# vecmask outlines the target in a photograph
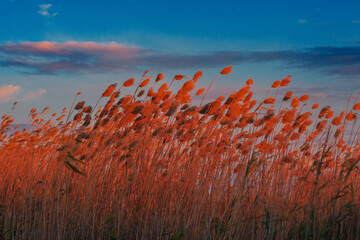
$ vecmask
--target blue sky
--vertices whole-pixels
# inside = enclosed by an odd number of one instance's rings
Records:
[[[356,94],[360,89],[360,1],[186,1],[142,1],[138,0],[108,1],[83,1],[55,0],[51,1],[3,0],[0,3],[0,96],[0,114],[6,113],[10,109],[12,101],[20,101],[19,107],[15,113],[22,120],[25,112],[32,106],[40,108],[51,105],[54,112],[71,103],[71,99],[75,92],[80,90],[84,92],[83,98],[91,104],[109,83],[121,82],[131,77],[139,77],[144,70],[152,70],[156,73],[162,71],[169,80],[175,74],[193,75],[198,69],[204,71],[204,77],[199,83],[200,87],[205,87],[221,69],[228,65],[234,65],[233,73],[223,78],[213,90],[209,98],[218,94],[228,94],[239,89],[248,78],[254,78],[256,91],[260,94],[274,81],[293,74],[293,82],[288,90],[296,90],[298,94],[309,93],[312,100],[325,104],[342,105],[351,94]]]

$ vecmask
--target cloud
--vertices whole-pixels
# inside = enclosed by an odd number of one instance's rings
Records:
[[[306,19],[298,19],[297,22],[299,24],[303,24],[308,22],[308,20]]]
[[[23,96],[20,98],[18,93],[23,92],[23,88],[19,86],[10,84],[6,85],[0,86],[0,103],[4,103],[17,100],[18,99],[21,101],[30,101],[39,99],[47,92],[46,89],[39,89],[35,91],[33,91],[25,92]]]
[[[44,73],[49,74],[61,72],[101,72],[105,71],[120,72],[127,71],[135,66],[139,64],[143,64],[140,59],[150,54],[150,52],[136,47],[127,46],[112,42],[107,44],[91,42],[68,42],[64,43],[48,42],[27,42],[16,44],[0,45],[0,56],[3,55],[3,61],[0,60],[0,65],[5,66],[14,66],[23,67],[34,70],[38,73]]]
[[[53,17],[57,15],[58,13],[56,12],[51,14],[50,12],[49,14],[49,10],[52,6],[52,4],[40,4],[39,7],[40,9],[38,11],[39,14],[46,17]]]
[[[352,20],[352,23],[355,24],[360,24],[360,20]]]
[[[27,101],[36,100],[42,97],[46,92],[46,90],[44,89],[39,89],[36,91],[34,91],[26,93],[21,99],[21,101]]]
[[[324,74],[343,76],[360,76],[360,46],[334,47],[319,47],[300,49],[294,49],[279,51],[221,51],[195,55],[164,53],[138,47],[125,45],[113,42],[107,43],[85,42],[76,42],[72,41],[63,43],[43,41],[45,42],[24,42],[17,44],[6,44],[0,45],[0,66],[5,67],[12,66],[24,68],[30,70],[30,74],[55,74],[64,72],[68,73],[87,72],[97,73],[102,72],[123,72],[141,69],[161,68],[162,69],[174,69],[215,67],[245,63],[264,63],[277,61],[283,63],[286,67],[297,68],[320,72]]]
[[[285,93],[285,92],[290,90],[297,94],[297,96],[301,96],[302,94],[306,94],[308,95],[311,102],[320,102],[325,103],[330,101],[334,101],[335,98],[338,104],[340,102],[342,103],[347,100],[349,96],[358,94],[356,86],[343,85],[339,86],[326,86],[306,85],[302,85],[304,86],[291,87],[291,86],[283,92],[281,93]]]
[[[0,103],[8,102],[13,100],[19,92],[20,90],[20,86],[10,85],[2,85],[4,86],[0,86]]]
[[[349,76],[360,75],[360,47],[358,46],[348,47],[317,47],[297,50],[278,52],[273,53],[274,58],[284,62],[291,67],[300,68],[310,70],[316,70],[327,74],[334,75]]]
[[[324,100],[328,98],[328,95],[324,93],[311,93],[313,94],[309,94],[310,99],[317,101],[320,100]]]

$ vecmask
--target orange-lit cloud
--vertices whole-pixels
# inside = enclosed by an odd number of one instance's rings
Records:
[[[14,100],[16,96],[19,92],[20,90],[20,86],[10,85],[11,84],[7,85],[0,86],[0,103],[8,102]]]

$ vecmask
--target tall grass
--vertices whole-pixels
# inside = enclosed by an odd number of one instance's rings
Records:
[[[171,79],[186,81],[178,92],[171,92],[165,82],[157,88],[164,75],[159,74],[151,88],[147,88],[151,78],[145,72],[140,82],[130,78],[119,87],[115,84],[109,86],[98,100],[108,101],[102,108],[87,106],[84,101],[73,103],[68,112],[66,108],[59,116],[51,115],[50,119],[45,119],[45,113],[32,109],[28,117],[37,130],[18,131],[11,135],[7,135],[7,130],[14,120],[10,115],[2,116],[0,135],[0,239],[360,239],[360,178],[359,164],[360,158],[359,125],[356,121],[360,104],[350,100],[346,109],[337,115],[327,106],[319,110],[317,103],[311,108],[307,105],[308,95],[294,96],[292,92],[280,97],[279,90],[289,84],[291,76],[274,82],[265,98],[258,102],[252,99],[251,79],[238,91],[225,98],[221,96],[203,106],[193,105],[191,94],[196,88],[195,84],[203,72],[196,73],[192,79],[180,74]],[[130,86],[137,83],[135,94],[123,96],[119,90]],[[232,72],[229,66],[222,71],[221,76]],[[196,95],[204,94],[202,88]]]

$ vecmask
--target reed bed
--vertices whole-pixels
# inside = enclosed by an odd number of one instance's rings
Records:
[[[0,239],[230,239],[360,239],[360,172],[359,168],[360,152],[358,115],[360,107],[357,99],[350,99],[345,109],[337,114],[329,106],[321,107],[317,104],[309,106],[307,95],[295,96],[291,91],[280,97],[279,90],[290,84],[291,76],[275,81],[264,98],[255,101],[251,89],[254,80],[250,79],[240,89],[226,98],[222,96],[213,101],[203,104],[209,89],[217,78],[230,73],[232,66],[223,69],[207,89],[197,89],[196,84],[203,72],[198,72],[191,78],[184,75],[177,75],[167,84],[162,73],[153,78],[146,71],[140,80],[130,79],[121,83],[109,85],[93,108],[82,101],[77,101],[81,92],[77,93],[70,109],[64,108],[60,114],[49,114],[49,107],[41,111],[32,108],[29,115],[33,130],[22,130],[9,134],[8,130],[14,120],[10,113],[2,117],[0,135]],[[185,82],[176,93],[169,90],[175,80]],[[135,94],[124,95],[126,88],[135,85]],[[200,104],[193,104],[194,95],[203,96]],[[102,101],[104,106],[98,107]]]

